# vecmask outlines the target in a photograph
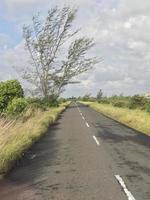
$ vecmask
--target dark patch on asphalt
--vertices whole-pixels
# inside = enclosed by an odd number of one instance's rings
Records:
[[[128,176],[128,174],[124,176],[128,179],[130,179],[128,180],[134,184],[135,180],[139,182],[143,179],[142,178],[136,174],[129,174]]]
[[[134,132],[130,134],[132,135],[124,135],[123,132],[119,134],[116,134],[112,132],[114,132],[115,132],[115,128],[118,133],[117,125],[118,124],[110,126],[106,125],[108,126],[104,126],[100,125],[98,126],[104,131],[100,131],[99,133],[99,137],[100,137],[105,140],[109,140],[113,142],[118,143],[126,141],[128,141],[142,145],[147,146],[145,147],[150,148],[150,137],[143,134],[136,133]],[[113,128],[113,131],[111,130],[109,130],[110,127]],[[127,132],[128,134],[128,129]]]
[[[125,161],[124,164],[128,165],[133,171],[134,169],[134,172],[140,173],[141,171],[147,175],[150,176],[150,168],[149,167],[145,167],[144,165],[144,167],[139,165],[139,162]]]
[[[97,132],[95,134],[99,139],[106,150],[109,154],[111,159],[112,159],[114,170],[116,174],[120,174],[125,180],[125,182],[137,200],[149,200],[150,198],[150,141],[150,137],[120,123],[102,114],[97,112],[93,109],[82,106],[81,110],[83,114],[86,118],[88,122],[91,122],[91,128],[93,132]]]
[[[11,171],[7,176],[6,179],[8,178],[14,181],[18,181],[27,182],[33,181],[40,173],[40,172],[43,168],[43,166],[47,167],[53,165],[53,157],[54,159],[57,155],[59,143],[60,141],[59,142],[55,140],[55,135],[52,133],[56,133],[54,132],[57,131],[59,122],[58,122],[53,125],[52,125],[49,133],[48,133],[38,142],[28,151],[30,152],[25,153],[24,157],[20,160],[19,165],[13,169]],[[36,155],[36,156],[33,161],[31,158],[30,160],[30,154],[32,155]],[[25,174],[25,176],[20,176],[20,174]],[[30,176],[28,176],[29,170],[30,172]],[[50,146],[49,147],[49,148],[46,147]]]
[[[60,174],[62,172],[58,170],[55,171],[56,174]]]

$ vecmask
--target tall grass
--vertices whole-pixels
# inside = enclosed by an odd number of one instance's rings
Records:
[[[114,107],[113,105],[109,104],[102,104],[95,102],[80,102],[90,106],[92,108],[122,123],[130,127],[135,129],[148,135],[150,135],[150,114],[145,111],[143,111],[139,109],[132,110],[127,108],[122,108]]]
[[[62,104],[57,108],[50,108],[49,110],[45,111],[37,110],[36,113],[29,118],[27,117],[24,119],[17,121],[8,120],[1,118],[0,121],[0,173],[1,175],[7,173],[9,169],[13,166],[16,160],[20,158],[27,149],[30,148],[33,143],[40,139],[40,137],[47,132],[49,125],[53,123],[57,118],[60,113],[64,110],[68,103],[66,103]],[[32,114],[28,111],[29,112],[25,115],[29,115]]]

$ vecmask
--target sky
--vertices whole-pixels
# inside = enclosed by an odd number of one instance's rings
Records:
[[[0,0],[0,81],[17,78],[21,81],[20,75],[16,72],[16,68],[21,69],[29,65],[27,53],[24,48],[24,44],[22,36],[22,25],[31,23],[32,16],[39,12],[40,12],[42,16],[45,16],[48,10],[56,5],[61,7],[66,6],[70,6],[78,9],[77,16],[75,22],[75,26],[81,28],[81,34],[94,39],[96,46],[92,49],[91,54],[103,59],[103,62],[99,63],[90,71],[76,78],[76,80],[80,80],[79,84],[67,86],[63,96],[67,97],[72,96],[82,96],[88,93],[95,95],[102,88],[104,95],[109,95],[120,94],[129,95],[150,93],[150,11],[150,0],[68,0]]]

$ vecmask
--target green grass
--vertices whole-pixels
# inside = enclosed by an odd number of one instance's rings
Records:
[[[145,134],[150,135],[150,114],[145,111],[143,111],[139,109],[132,110],[127,108],[119,108],[115,107],[110,104],[102,104],[95,102],[80,102],[87,105],[99,112],[100,112],[122,123],[128,126]]]
[[[55,122],[58,116],[65,108],[69,103],[67,103],[69,102],[61,104],[58,108],[50,108],[49,110],[45,111],[37,110],[33,116],[32,114],[30,118],[26,118],[22,120],[16,121],[10,120],[12,121],[7,121],[3,119],[0,119],[0,172],[1,176],[7,173],[18,159],[22,157],[23,153],[29,149],[33,143],[34,143],[38,140],[47,132],[49,125]],[[30,115],[30,112],[27,114]]]

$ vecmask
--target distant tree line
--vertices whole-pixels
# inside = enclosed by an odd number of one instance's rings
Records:
[[[92,97],[92,95],[90,94],[86,94],[82,97],[77,98],[82,101],[86,101],[97,102],[103,104],[110,104],[114,106],[115,107],[124,108],[135,109],[139,109],[144,110],[150,113],[150,99],[140,95],[128,96],[123,96],[122,94],[118,96],[119,95],[114,95],[110,97],[103,96],[103,91],[100,89],[97,94],[96,97]]]

